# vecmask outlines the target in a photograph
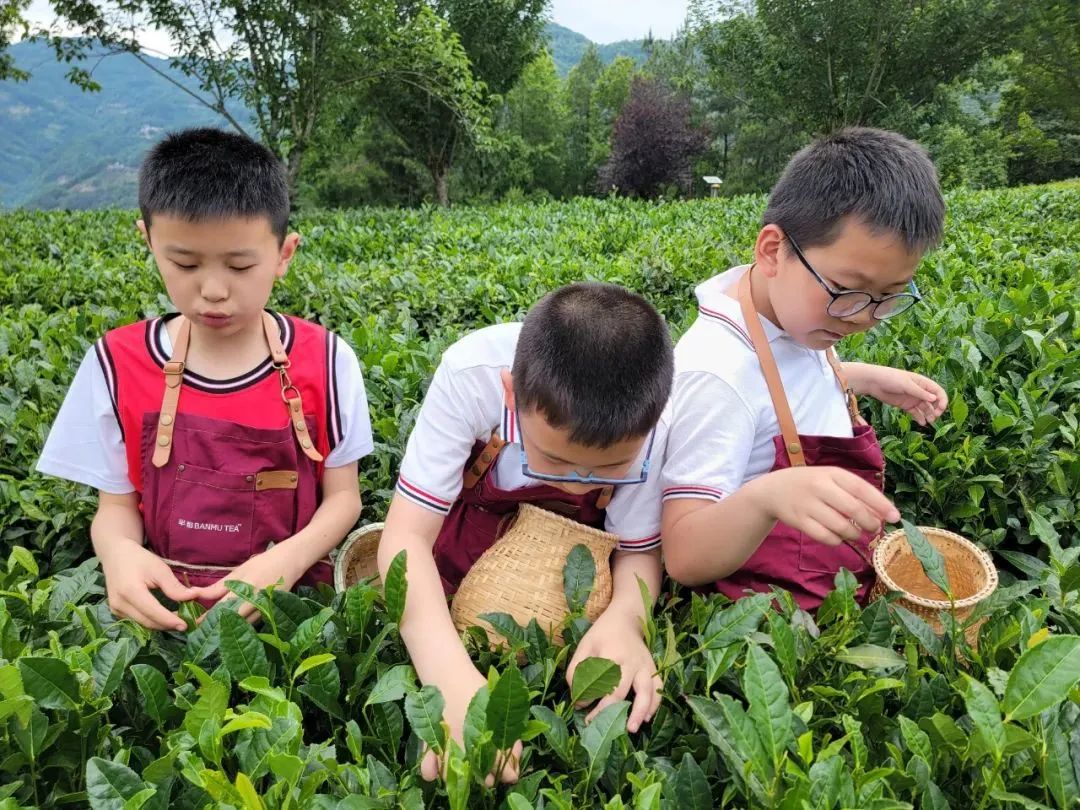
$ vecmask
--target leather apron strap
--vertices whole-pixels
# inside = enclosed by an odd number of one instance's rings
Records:
[[[792,467],[806,466],[800,438],[789,405],[778,369],[767,338],[752,299],[750,278],[754,266],[751,266],[739,281],[738,296],[743,317],[766,382],[781,431],[787,456]]]
[[[792,467],[805,466],[806,462],[800,440],[772,351],[752,300],[751,285],[752,265],[739,281],[738,292],[740,307],[753,345],[764,375],[780,427],[789,461]],[[833,349],[829,348],[826,352],[827,359],[841,388],[844,392],[849,413],[853,426],[865,424],[859,411],[857,400],[842,371],[841,364]]]
[[[182,315],[178,319],[179,326],[171,357],[164,367],[165,387],[152,460],[153,465],[159,468],[167,464],[170,457],[178,403],[190,340],[191,322]],[[277,321],[270,313],[264,311],[262,321],[264,334],[271,354],[273,368],[279,372],[281,383],[281,395],[287,409],[290,422],[298,443],[305,455],[316,462],[321,462],[324,458],[315,447],[307,429],[300,391],[291,381],[287,372],[291,363],[280,339]]]
[[[288,411],[288,416],[298,443],[305,455],[316,463],[324,461],[324,457],[314,446],[314,442],[308,431],[304,415],[302,400],[300,390],[292,383],[287,371],[291,363],[280,339],[277,321],[269,312],[264,311],[262,319],[265,337],[271,353],[272,365],[279,373],[282,399]]]
[[[164,364],[165,388],[159,416],[159,420],[152,462],[155,467],[163,467],[169,460],[171,453],[174,428],[179,396],[182,385],[190,336],[190,322],[183,316],[179,316],[179,329],[174,344],[171,359]]]
[[[476,486],[488,471],[497,458],[507,442],[500,437],[496,428],[488,442],[473,462],[465,472],[463,478],[463,489],[471,489]],[[614,486],[606,486],[601,489],[595,506],[600,509],[605,509],[612,499]]]

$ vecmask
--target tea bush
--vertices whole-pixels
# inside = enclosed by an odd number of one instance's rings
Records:
[[[614,705],[585,728],[561,673],[572,648],[556,651],[538,628],[504,627],[523,655],[475,653],[492,675],[443,786],[421,784],[415,762],[420,743],[441,745],[438,694],[419,688],[395,629],[402,593],[357,586],[346,594],[251,594],[265,616],[257,631],[220,608],[191,634],[151,634],[109,616],[87,542],[94,498],[82,488],[29,473],[75,368],[92,341],[112,326],[163,312],[169,305],[129,212],[9,213],[0,216],[0,509],[0,730],[0,808],[86,803],[96,807],[643,807],[826,807],[1069,806],[1080,793],[1080,576],[1078,531],[1080,372],[1080,186],[1061,185],[950,195],[945,246],[926,259],[917,278],[926,300],[907,315],[843,346],[846,356],[920,369],[944,383],[953,402],[938,426],[921,430],[903,414],[866,403],[884,441],[890,489],[908,518],[956,530],[994,550],[1006,573],[975,652],[966,649],[962,632],[939,638],[916,616],[880,602],[860,611],[846,575],[817,617],[754,598],[735,604],[676,591],[665,594],[647,631],[665,680],[665,702],[651,726],[632,738],[625,733],[626,703]],[[748,257],[764,200],[749,198],[660,204],[612,200],[455,210],[321,212],[299,218],[304,246],[271,305],[325,323],[353,345],[364,367],[377,446],[361,466],[366,521],[383,516],[412,419],[442,349],[470,328],[520,316],[543,291],[582,277],[615,281],[646,294],[680,333],[695,317],[694,284]],[[481,782],[499,740],[526,739],[525,778],[513,789],[488,790]],[[598,684],[611,674],[595,663]]]

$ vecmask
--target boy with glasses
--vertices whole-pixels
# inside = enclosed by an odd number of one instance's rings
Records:
[[[613,601],[580,642],[567,675],[583,657],[598,656],[616,661],[622,669],[622,683],[592,711],[635,692],[627,727],[635,732],[658,708],[660,683],[641,632],[644,610],[637,581],[639,576],[655,597],[660,582],[660,492],[657,425],[671,391],[674,363],[669,331],[661,316],[641,297],[612,284],[578,283],[551,292],[531,308],[524,322],[489,326],[468,335],[445,351],[410,435],[377,555],[382,573],[401,550],[407,550],[408,597],[400,630],[421,681],[438,686],[446,701],[444,716],[459,743],[467,705],[486,680],[471,661],[453,625],[446,600],[481,554],[495,542],[500,528],[521,503],[530,503],[620,536],[612,561]],[[429,751],[420,769],[428,780],[438,773],[435,756]],[[516,766],[511,764],[499,776],[504,782],[517,780]]]
[[[933,422],[947,407],[947,394],[934,381],[909,371],[837,360],[833,346],[845,337],[901,315],[921,299],[912,277],[923,255],[941,240],[945,208],[932,161],[918,145],[894,133],[855,127],[825,137],[797,153],[770,194],[751,265],[734,268],[698,285],[699,317],[676,346],[676,369],[664,465],[663,550],[667,572],[677,581],[694,587],[711,583],[731,598],[781,585],[803,608],[814,609],[828,593],[841,566],[856,574],[863,598],[873,578],[869,547],[885,523],[899,520],[899,513],[883,493],[884,460],[873,429],[860,418],[855,397],[863,393],[905,410],[921,425]]]

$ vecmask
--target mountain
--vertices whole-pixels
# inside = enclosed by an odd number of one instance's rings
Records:
[[[222,118],[128,54],[96,55],[82,65],[93,68],[93,77],[103,88],[98,92],[85,92],[70,84],[64,76],[69,66],[57,62],[51,48],[41,43],[21,42],[9,48],[18,66],[32,72],[29,82],[0,81],[0,207],[60,208],[129,207],[135,206],[137,169],[143,153],[166,131],[198,125],[226,125]],[[150,59],[153,64],[193,91],[198,85],[170,68],[167,60]]]
[[[547,23],[546,32],[552,50],[553,60],[560,75],[565,77],[578,62],[591,42],[586,36],[554,23]],[[597,46],[601,60],[606,65],[619,56],[627,56],[639,63],[644,62],[647,57],[644,40],[626,40]]]
[[[219,116],[130,54],[97,54],[81,64],[93,70],[93,78],[102,86],[99,92],[84,92],[66,80],[67,65],[57,62],[52,49],[43,43],[19,42],[8,49],[17,66],[32,72],[29,82],[0,81],[0,208],[69,208],[134,207],[136,203],[137,168],[145,151],[165,132],[200,125],[228,126]],[[579,60],[591,41],[582,35],[551,22],[546,28],[555,63],[564,77]],[[645,52],[642,41],[626,41],[597,46],[605,64],[622,54],[644,62]],[[171,68],[167,60],[146,57],[152,65],[186,88],[197,92],[197,83]]]

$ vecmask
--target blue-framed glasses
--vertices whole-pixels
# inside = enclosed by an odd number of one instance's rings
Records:
[[[832,298],[826,309],[828,314],[837,318],[850,317],[873,305],[872,317],[877,320],[884,320],[900,315],[922,299],[914,281],[909,282],[909,292],[898,293],[878,298],[865,291],[835,291],[807,260],[796,242],[790,235],[785,235],[798,259]]]
[[[524,435],[520,417],[515,411],[518,437],[520,441],[519,450],[522,474],[529,478],[546,482],[597,485],[624,485],[639,484],[647,481],[651,460],[651,454],[656,432],[655,427],[650,434],[643,463],[639,475],[634,477],[618,478],[601,477],[592,475],[582,476],[575,471],[564,475],[557,475],[538,472],[531,469],[528,464],[526,452],[524,448]]]

